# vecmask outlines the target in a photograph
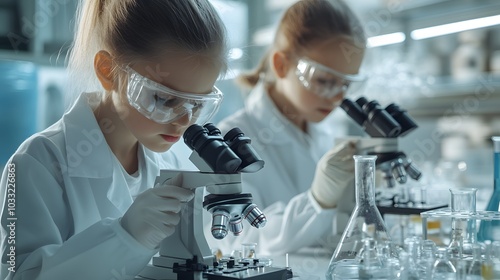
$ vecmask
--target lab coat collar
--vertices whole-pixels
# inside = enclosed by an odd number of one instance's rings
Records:
[[[293,130],[298,130],[278,109],[273,101],[270,97],[265,86],[264,82],[259,82],[252,91],[248,97],[247,101],[245,104],[245,109],[248,113],[250,115],[254,116],[257,122],[255,125],[263,138],[273,139],[276,141],[264,141],[268,144],[283,144],[292,140],[288,137],[290,133],[294,133]]]
[[[308,122],[308,133],[304,133],[282,114],[271,99],[263,82],[259,82],[251,92],[245,104],[245,109],[249,115],[253,115],[258,122],[256,126],[262,135],[266,134],[273,135],[268,139],[273,139],[273,141],[266,141],[266,145],[273,144],[283,144],[291,141],[295,141],[290,138],[294,136],[305,144],[315,146],[312,142],[321,141],[324,139],[329,139],[333,137],[332,128],[324,126],[330,126],[329,117],[324,121],[317,123]],[[263,136],[263,138],[267,137],[269,136]]]
[[[72,177],[101,178],[108,178],[112,176],[113,171],[113,167],[117,160],[108,145],[94,115],[90,105],[100,98],[98,93],[82,93],[73,106],[63,117],[63,122],[65,134],[66,148],[68,168],[68,175]],[[144,163],[146,166],[147,174],[142,174],[150,178],[154,178],[159,174],[158,159],[153,152],[144,147],[141,148],[144,154]],[[95,167],[99,164],[99,168]]]
[[[82,93],[73,106],[63,117],[63,127],[65,136],[68,170],[68,175],[72,177],[103,178],[110,177],[113,169],[113,155],[96,120],[91,107],[89,103],[99,97],[97,93]],[[100,168],[95,168],[97,164]]]

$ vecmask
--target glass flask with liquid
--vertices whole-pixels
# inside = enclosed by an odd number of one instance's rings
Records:
[[[364,263],[367,255],[361,253],[363,248],[367,248],[367,244],[375,246],[377,244],[386,242],[390,240],[386,226],[378,209],[375,203],[375,166],[376,156],[358,155],[354,155],[355,167],[355,189],[356,205],[350,217],[348,224],[343,233],[340,241],[330,261],[326,276],[326,280],[341,279],[362,279],[362,274],[371,274]],[[377,275],[371,275],[370,279],[388,278],[378,274],[382,272],[377,269]]]
[[[491,211],[500,212],[500,136],[492,137],[494,153],[494,189],[492,195],[488,204],[485,211]],[[480,228],[478,234],[478,240],[481,241],[491,240],[491,241],[495,240],[500,241],[500,220],[482,220],[480,224]]]

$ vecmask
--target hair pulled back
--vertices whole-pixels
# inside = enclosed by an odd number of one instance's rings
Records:
[[[305,50],[312,44],[325,40],[329,40],[337,36],[348,36],[354,39],[355,47],[364,48],[366,44],[366,38],[362,27],[356,16],[342,0],[301,0],[296,3],[287,9],[281,19],[277,29],[273,44],[271,48],[298,54]],[[254,70],[239,76],[237,82],[242,85],[248,87],[253,87],[258,83],[262,76],[268,74],[269,70],[269,58],[272,50],[268,50]]]
[[[224,25],[218,14],[208,0],[80,0],[76,22],[76,33],[69,58],[69,69],[73,85],[71,91],[73,95],[86,91],[102,90],[93,70],[94,56],[99,50],[105,50],[112,54],[114,59],[122,63],[127,63],[166,51],[185,51],[200,54],[214,55],[213,60],[218,60],[226,69],[226,33]]]

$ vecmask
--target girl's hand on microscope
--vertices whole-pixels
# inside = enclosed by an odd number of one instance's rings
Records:
[[[353,156],[356,151],[356,141],[345,141],[336,145],[321,158],[316,167],[315,177],[311,186],[311,193],[318,203],[324,208],[335,208],[345,188],[351,183],[354,178],[354,161]]]
[[[188,189],[179,187],[182,182],[182,174],[173,178],[163,185],[158,185],[145,191],[138,196],[121,219],[121,224],[124,229],[141,244],[150,249],[157,249],[161,241],[165,238],[173,234],[176,226],[180,222],[180,217],[179,213],[183,204],[194,198],[194,192]]]

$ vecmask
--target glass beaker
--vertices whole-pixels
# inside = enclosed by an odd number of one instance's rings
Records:
[[[347,268],[351,271],[357,271],[359,267],[359,262],[356,258],[363,246],[366,238],[371,238],[377,244],[390,240],[386,226],[378,209],[375,203],[375,166],[376,156],[366,156],[357,155],[353,156],[355,163],[355,187],[356,205],[350,217],[348,224],[343,233],[340,241],[331,259],[326,275],[326,280],[339,279],[335,276],[340,274],[337,270],[342,270],[344,273]]]
[[[494,146],[494,189],[492,195],[488,204],[485,211],[491,211],[500,212],[500,136],[493,136],[492,139]],[[493,221],[482,220],[480,224],[480,229],[478,235],[478,240],[482,241],[489,240],[493,241],[494,240],[500,241],[500,220],[491,220]]]
[[[242,255],[244,259],[253,259],[257,258],[256,251],[257,243],[243,243],[242,246]]]
[[[455,261],[463,258],[472,257],[473,251],[473,246],[477,241],[476,219],[458,218],[453,218],[451,226],[451,240],[449,247],[452,261]],[[476,214],[476,195],[477,189],[473,188],[468,189],[450,189],[451,197],[451,212],[463,214],[464,216]]]

